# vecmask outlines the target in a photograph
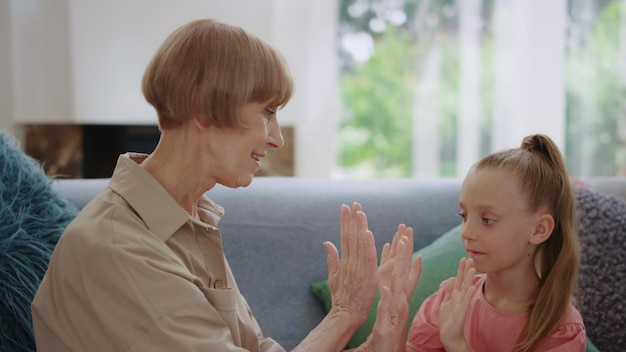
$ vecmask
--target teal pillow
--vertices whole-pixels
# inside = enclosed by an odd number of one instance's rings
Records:
[[[467,254],[460,238],[461,226],[459,225],[441,236],[429,245],[415,252],[414,257],[421,253],[423,270],[417,287],[409,303],[409,318],[407,324],[407,330],[423,301],[439,288],[441,282],[456,274],[459,260]],[[378,294],[366,321],[357,331],[348,343],[347,348],[355,348],[365,341],[371,332],[376,318],[376,309],[379,298]],[[331,309],[331,299],[327,280],[312,284],[312,290],[317,299],[321,300],[326,313]],[[586,352],[600,352],[587,337]]]
[[[31,317],[30,305],[47,268],[52,251],[67,224],[74,218],[78,211],[75,207],[59,196],[51,187],[52,180],[46,176],[39,162],[23,153],[14,137],[7,132],[0,130],[0,315],[0,351],[35,351],[35,345]]]

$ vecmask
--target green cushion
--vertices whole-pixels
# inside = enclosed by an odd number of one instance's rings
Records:
[[[460,239],[461,226],[459,225],[441,236],[429,245],[415,252],[414,257],[421,253],[423,270],[417,287],[409,303],[409,318],[407,324],[407,330],[423,301],[437,290],[441,282],[452,276],[456,275],[459,260],[467,254]],[[358,346],[366,340],[372,330],[376,315],[376,309],[379,298],[378,294],[366,321],[357,331],[349,342],[346,348],[353,348]],[[320,300],[327,314],[331,307],[331,299],[327,281],[325,280],[312,284],[312,290],[316,298]],[[586,352],[600,352],[587,337]]]
[[[601,352],[593,343],[589,338],[587,338],[586,343],[586,352]]]

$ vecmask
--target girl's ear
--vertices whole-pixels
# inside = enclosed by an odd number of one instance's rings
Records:
[[[532,244],[538,244],[542,243],[548,239],[554,230],[555,224],[554,218],[549,213],[540,214],[535,227],[535,231],[533,233],[530,237],[529,242]]]

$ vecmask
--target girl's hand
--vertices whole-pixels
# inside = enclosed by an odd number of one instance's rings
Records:
[[[471,259],[462,258],[460,261],[457,276],[449,279],[446,288],[444,298],[441,305],[439,313],[439,323],[440,339],[447,351],[471,351],[471,348],[465,339],[463,331],[465,321],[475,289],[473,282],[473,278],[475,271],[473,260]]]

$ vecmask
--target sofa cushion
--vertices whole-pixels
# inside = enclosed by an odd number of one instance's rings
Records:
[[[573,189],[576,195],[579,221],[579,230],[581,245],[581,265],[579,277],[578,298],[578,306],[585,322],[588,336],[593,340],[598,349],[604,352],[623,351],[626,343],[626,308],[624,297],[626,290],[626,223],[626,200],[594,189],[582,186],[578,186]]]
[[[23,153],[12,136],[5,131],[0,131],[0,319],[0,351],[35,351],[30,305],[47,267],[50,256],[57,241],[64,229],[77,213],[75,208],[56,194],[50,187],[51,180],[47,177],[38,162]]]

